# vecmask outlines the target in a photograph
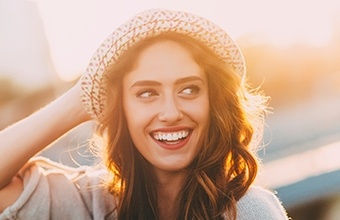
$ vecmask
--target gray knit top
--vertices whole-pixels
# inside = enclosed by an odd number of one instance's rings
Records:
[[[0,215],[0,220],[9,219],[36,219],[40,220],[57,219],[69,220],[76,219],[83,219],[81,220],[93,219],[97,220],[104,219],[116,219],[116,214],[115,209],[116,205],[115,200],[112,196],[101,183],[103,172],[99,170],[95,170],[89,167],[82,167],[75,169],[61,166],[52,162],[39,158],[31,161],[19,174],[24,179],[24,190],[15,203],[5,209]],[[237,202],[237,220],[287,220],[288,218],[285,211],[278,198],[270,191],[257,186],[252,186],[242,198]]]

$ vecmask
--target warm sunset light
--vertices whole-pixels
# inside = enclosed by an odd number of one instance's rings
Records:
[[[82,107],[99,117],[111,110],[124,112],[124,122],[129,122],[127,126],[119,124],[119,128],[128,126],[130,140],[125,142],[139,150],[136,144],[148,146],[158,145],[167,152],[179,150],[179,155],[187,151],[190,155],[203,147],[209,147],[204,143],[217,143],[204,133],[207,122],[211,129],[216,121],[209,118],[217,115],[220,122],[231,126],[236,117],[241,116],[237,122],[248,125],[248,115],[250,122],[261,122],[260,127],[256,126],[249,146],[260,159],[255,184],[276,194],[291,219],[308,220],[340,220],[340,214],[340,44],[340,0],[181,0],[0,0],[0,130],[16,127],[11,125],[34,112],[34,116],[22,121],[25,129],[14,133],[12,146],[33,145],[24,151],[6,145],[3,152],[26,154],[37,147],[21,137],[44,139],[40,143],[46,143],[52,132],[60,132],[59,126],[69,129],[85,119]],[[226,31],[239,47],[245,61],[246,79],[252,92],[257,93],[254,97],[243,90],[244,83],[237,85],[235,79],[224,83],[215,82],[224,72],[229,76],[229,71],[218,68],[204,72],[197,71],[197,65],[205,69],[207,64],[199,58],[193,61],[179,44],[158,43],[141,53],[142,58],[134,73],[124,78],[123,89],[141,78],[159,82],[161,86],[147,86],[129,91],[127,95],[104,93],[100,77],[91,78],[84,73],[93,55],[102,42],[117,28],[137,13],[157,8],[188,12],[210,20]],[[80,125],[60,138],[38,154],[68,166],[95,165],[100,162],[101,146],[107,146],[104,140],[97,144],[97,135],[91,136],[98,126],[102,131],[110,121],[121,121],[118,114],[107,114],[103,123],[92,121]],[[224,88],[231,92],[230,88],[239,88],[243,96],[235,103],[236,92],[225,110],[231,111],[226,121],[214,99],[223,96],[219,90]],[[29,180],[43,174],[41,181],[60,173],[48,171],[42,163],[43,169],[38,169],[30,162],[19,174],[29,184],[37,182]],[[213,198],[220,188],[221,179],[216,186],[210,180],[210,174],[198,170],[196,178]],[[158,10],[159,14],[145,15],[135,20],[162,18],[162,24],[175,17],[178,25],[178,14],[185,18],[193,18],[185,14]],[[268,204],[264,197],[251,193],[257,201],[251,202],[251,209],[245,208],[246,201],[239,197],[244,191],[232,194],[242,204],[234,206],[253,212],[258,204]],[[0,220],[4,214],[12,217],[12,210],[28,211],[32,208],[17,208],[23,196],[1,214],[4,199],[0,199]],[[237,130],[249,139],[249,130],[239,126],[232,130],[225,129],[225,139],[233,144],[240,138],[229,139]],[[124,105],[105,110],[102,100],[111,100],[116,97],[124,101]],[[196,75],[202,80],[176,83],[188,73]],[[237,67],[241,62],[234,46],[229,55]],[[253,104],[266,112],[263,116],[256,111],[240,111],[239,106],[253,110]],[[82,182],[94,172],[75,176],[72,170],[69,175]],[[7,180],[0,185],[13,187],[20,178],[15,177],[15,181]],[[193,162],[185,160],[190,169],[198,164],[204,154]],[[215,58],[201,53],[201,48],[196,53],[215,64]],[[186,172],[185,165],[177,172],[173,171],[167,178]],[[91,67],[98,64],[111,65],[106,60],[96,59]],[[202,28],[195,22],[195,31],[205,29],[208,21],[204,20]],[[159,177],[170,167],[153,169],[163,171],[151,176]],[[160,195],[156,189],[151,198],[149,205]],[[23,171],[26,167],[38,175],[26,175]],[[130,24],[132,30],[146,30]],[[44,120],[40,120],[39,112],[45,112]],[[192,201],[202,201],[202,208],[206,200],[192,198]],[[127,56],[131,63],[135,63],[135,57]],[[248,169],[249,178],[256,173]],[[211,166],[217,157],[205,164]],[[83,89],[81,94],[83,106],[80,101],[80,85]],[[243,149],[248,139],[239,144]],[[118,32],[130,37],[120,30],[130,29],[122,27]],[[148,92],[152,94],[151,99],[145,99]],[[162,115],[172,116],[164,121]],[[108,48],[112,46],[106,42],[103,46]],[[200,137],[205,140],[201,148]],[[147,138],[136,139],[141,134]],[[106,138],[113,138],[104,131]],[[33,198],[27,205],[34,205]],[[211,90],[211,84],[219,87]],[[173,138],[161,137],[171,134]],[[54,125],[47,129],[43,125]],[[118,68],[127,66],[125,62]],[[261,104],[269,104],[267,109]],[[8,165],[16,169],[20,166]],[[58,184],[50,184],[51,189]],[[21,155],[18,164],[23,162]],[[151,207],[164,207],[156,204]],[[169,90],[173,97],[167,95]],[[149,142],[151,136],[155,141]],[[240,219],[255,219],[250,217]],[[214,35],[212,39],[219,39]],[[208,210],[222,210],[213,208]]]
[[[275,20],[268,21],[267,25],[263,28],[263,32],[265,32],[277,45],[282,46],[286,46],[290,44],[299,43],[311,44],[317,46],[322,46],[327,45],[330,41],[332,36],[332,32],[330,12],[325,10],[318,10],[318,14],[315,13],[316,10],[307,10],[302,13],[300,11],[296,11],[288,15],[281,12],[281,16],[277,16]]]
[[[97,47],[112,30],[132,15],[139,11],[152,8],[163,7],[172,9],[187,10],[208,17],[229,31],[232,36],[236,39],[246,34],[260,34],[262,40],[283,47],[296,43],[311,44],[317,46],[327,45],[332,37],[332,20],[340,7],[340,3],[329,1],[271,1],[267,0],[255,1],[223,1],[219,0],[209,1],[200,0],[193,5],[185,1],[173,1],[169,2],[163,1],[131,1],[123,2],[118,6],[114,1],[103,0],[98,2],[77,0],[70,2],[65,0],[59,1],[46,1],[36,0],[43,20],[46,33],[49,42],[53,60],[60,78],[67,81],[79,76],[86,66],[92,54]]]

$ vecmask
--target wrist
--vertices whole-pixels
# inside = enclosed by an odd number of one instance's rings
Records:
[[[87,112],[82,103],[81,98],[82,92],[80,86],[77,84],[60,97],[60,101],[58,109],[60,109],[60,113],[65,114],[65,118],[74,126],[75,126],[84,122],[91,120],[90,116]]]

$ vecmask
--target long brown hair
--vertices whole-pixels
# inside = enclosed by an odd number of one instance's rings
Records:
[[[209,86],[210,120],[209,128],[200,151],[194,160],[188,168],[188,176],[179,193],[176,206],[177,219],[236,219],[236,203],[246,192],[255,179],[258,167],[258,162],[251,148],[252,138],[256,126],[254,122],[262,121],[266,100],[262,95],[249,90],[243,77],[238,75],[225,63],[203,44],[186,36],[169,32],[142,41],[138,43],[121,57],[116,63],[108,68],[105,74],[105,80],[107,101],[103,119],[98,131],[99,135],[103,138],[104,148],[104,160],[108,169],[112,173],[109,189],[118,199],[117,213],[119,219],[158,219],[157,200],[154,184],[154,178],[150,165],[141,155],[135,147],[128,132],[127,125],[122,106],[122,81],[125,74],[133,70],[140,52],[150,45],[156,42],[170,40],[178,43],[190,51],[194,59],[204,70],[207,76]]]

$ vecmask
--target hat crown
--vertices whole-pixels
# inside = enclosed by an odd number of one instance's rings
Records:
[[[242,77],[245,75],[245,63],[241,52],[236,44],[226,32],[218,26],[209,20],[187,12],[175,11],[163,9],[154,9],[139,13],[119,27],[107,37],[97,50],[91,59],[85,72],[82,77],[82,86],[83,92],[82,99],[84,106],[92,117],[100,121],[105,104],[106,93],[102,86],[103,82],[103,75],[107,66],[114,62],[126,51],[138,42],[149,37],[157,35],[167,31],[184,34],[200,41],[210,48],[225,62],[229,65]]]

